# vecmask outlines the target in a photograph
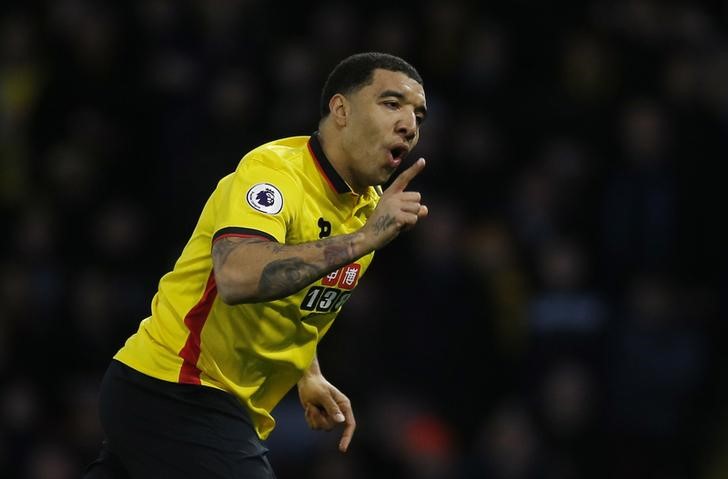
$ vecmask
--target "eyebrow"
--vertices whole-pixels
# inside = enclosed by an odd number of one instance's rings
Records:
[[[399,91],[391,90],[386,90],[379,95],[379,98],[394,97],[401,100],[405,101],[405,95]],[[424,106],[415,106],[415,112],[422,114],[424,120],[427,115],[427,108]]]

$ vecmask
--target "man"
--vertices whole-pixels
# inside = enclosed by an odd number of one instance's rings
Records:
[[[322,90],[319,130],[311,136],[287,138],[262,145],[244,156],[235,172],[221,180],[204,207],[195,230],[172,271],[162,278],[152,304],[152,313],[113,358],[102,384],[100,399],[101,420],[107,437],[99,459],[90,466],[86,477],[189,477],[252,478],[275,477],[260,439],[265,439],[274,427],[271,410],[296,384],[307,422],[312,429],[344,427],[338,449],[347,452],[356,424],[349,399],[322,376],[315,349],[368,267],[374,253],[429,213],[417,192],[406,191],[409,182],[425,167],[421,158],[383,190],[378,186],[386,182],[419,140],[419,128],[427,113],[422,79],[414,68],[398,57],[380,53],[362,53],[343,60],[330,74]]]

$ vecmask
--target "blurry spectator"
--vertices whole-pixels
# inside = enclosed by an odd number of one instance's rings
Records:
[[[566,239],[556,239],[544,243],[536,259],[536,269],[539,287],[533,294],[529,303],[529,325],[534,338],[567,337],[566,342],[577,343],[588,351],[591,345],[585,345],[582,341],[597,337],[604,326],[607,312],[602,299],[592,286],[588,261],[588,255],[578,241]],[[556,346],[555,350],[562,349]]]
[[[507,77],[507,71],[509,67],[509,56],[507,32],[501,25],[488,18],[480,23],[471,25],[465,44],[465,52],[460,65],[462,82],[464,90],[472,95],[478,104],[487,105],[488,100],[495,101],[502,83]]]
[[[669,129],[668,120],[663,110],[654,102],[638,101],[628,105],[622,112],[619,127],[619,136],[621,160],[607,179],[602,207],[601,234],[603,251],[600,256],[608,287],[615,287],[618,283],[641,269],[660,269],[668,271],[675,266],[677,249],[677,224],[678,214],[676,177],[670,150],[670,141],[675,138]]]
[[[374,18],[371,19],[371,24],[367,26],[368,30],[367,35],[367,43],[376,50],[390,52],[394,54],[404,54],[404,52],[411,51],[416,42],[416,26],[406,20],[407,12],[400,9],[393,11],[390,7],[388,9],[374,13]]]
[[[494,479],[535,479],[547,477],[541,449],[541,441],[531,413],[524,405],[523,400],[515,399],[505,400],[485,416],[480,428],[480,433],[473,447],[473,458],[464,463],[462,478],[466,479],[486,477]]]
[[[380,461],[384,467],[372,470],[371,475],[383,474],[375,470],[386,471],[387,475],[404,479],[443,479],[455,477],[460,459],[459,443],[451,425],[426,401],[395,388],[379,390],[374,396],[369,409],[365,410],[370,426],[365,430],[371,446],[376,447],[369,457],[376,461]]]
[[[582,31],[571,33],[565,37],[561,74],[567,97],[577,105],[585,108],[582,112],[589,111],[593,114],[600,110],[592,109],[599,106],[612,95],[617,87],[618,74],[609,47],[602,41],[594,35]]]
[[[553,179],[541,165],[531,165],[525,167],[514,181],[514,183],[507,207],[508,219],[514,226],[517,241],[527,249],[539,249],[540,243],[555,237],[558,233],[556,202],[557,189]]]
[[[438,170],[438,177],[453,178],[452,183],[443,181],[440,194],[451,192],[460,196],[462,204],[461,208],[471,217],[487,217],[501,214],[506,192],[504,179],[510,172],[501,132],[492,119],[485,116],[482,112],[469,109],[453,112],[452,118],[458,126],[450,130],[454,144],[448,154],[450,161],[444,165],[435,166]]]
[[[44,81],[44,65],[41,56],[38,30],[29,15],[10,11],[5,14],[0,22],[0,212],[4,205],[16,205],[26,198],[31,184],[31,169],[29,164],[30,142],[29,127]]]
[[[65,445],[57,441],[49,441],[45,443],[41,442],[33,448],[27,463],[28,467],[20,477],[24,477],[28,479],[72,479],[78,477],[79,464],[74,462]]]
[[[595,187],[599,173],[597,161],[592,154],[588,151],[584,141],[565,136],[553,136],[550,141],[543,145],[538,153],[538,160],[542,165],[545,174],[554,185],[555,221],[561,234],[570,234],[583,235],[589,245],[593,240],[586,232],[593,231],[597,222],[594,217],[595,207],[598,203],[598,194]]]
[[[483,354],[483,349],[492,350],[499,355],[499,365],[493,368],[492,374],[497,374],[503,366],[508,365],[504,370],[509,370],[519,364],[528,346],[527,341],[528,331],[526,309],[526,300],[530,286],[526,272],[513,238],[507,226],[502,222],[494,220],[475,223],[468,228],[464,241],[468,273],[474,284],[470,286],[481,303],[479,308],[474,310],[479,322],[483,322],[483,326],[476,327],[471,326],[470,331],[485,327],[487,331],[473,340],[484,341],[492,345],[486,348],[472,346]],[[484,382],[483,387],[492,382],[493,375],[484,374],[482,378]],[[486,366],[488,361],[482,356],[482,366]],[[500,381],[508,381],[508,377],[500,377]]]
[[[427,79],[436,88],[443,88],[452,80],[463,57],[462,45],[468,31],[468,19],[469,5],[463,1],[440,2],[431,1],[424,4],[423,17],[424,27],[428,33],[421,38],[421,43],[428,53],[422,56],[423,66],[432,75]]]
[[[605,453],[606,441],[601,440],[603,433],[600,422],[598,397],[602,394],[596,387],[597,378],[588,365],[583,360],[563,358],[552,361],[544,370],[544,374],[540,381],[540,387],[537,391],[538,401],[536,405],[543,428],[545,456],[549,471],[548,477],[563,478],[606,477],[606,470],[595,470],[596,465],[608,460]]]
[[[358,39],[365,25],[354,4],[347,2],[341,2],[333,0],[326,0],[310,11],[308,21],[310,27],[308,40],[319,58],[320,72],[328,70],[338,59],[351,53],[357,49]],[[297,22],[301,19],[297,18],[293,21]]]
[[[305,131],[308,126],[314,124],[318,121],[319,94],[317,86],[325,79],[315,77],[317,59],[311,50],[297,45],[280,46],[274,56],[275,60],[271,66],[271,70],[274,81],[272,96],[268,109],[270,116],[268,123],[275,126],[273,132],[281,134],[292,131]]]
[[[3,455],[6,463],[1,463],[6,469],[3,475],[7,477],[21,477],[22,471],[31,465],[31,451],[44,433],[42,429],[43,405],[39,395],[38,387],[29,376],[17,375],[11,379],[7,377],[0,391],[0,435],[4,448]]]
[[[665,477],[693,477],[695,472],[689,451],[693,444],[689,433],[697,412],[693,409],[706,372],[706,340],[693,322],[687,321],[680,298],[683,294],[679,285],[664,275],[642,273],[633,278],[625,294],[625,304],[618,317],[610,350],[608,370],[609,420],[611,427],[616,477],[630,479],[652,474],[672,474]]]
[[[459,246],[464,229],[463,215],[457,206],[458,202],[435,195],[426,201],[430,212],[427,222],[421,222],[422,231],[415,231],[403,238],[412,244],[392,244],[378,253],[383,261],[414,253],[408,264],[409,269],[404,278],[382,278],[386,287],[411,300],[390,304],[386,311],[392,319],[385,328],[388,338],[382,341],[389,347],[385,355],[398,363],[396,370],[384,373],[394,377],[399,384],[406,385],[431,400],[447,404],[451,392],[474,380],[480,382],[494,365],[488,361],[491,340],[487,328],[489,299],[482,297],[480,285],[472,281],[465,267],[467,259]],[[448,419],[466,425],[468,406],[447,410]],[[463,404],[471,404],[476,398],[463,396]],[[456,366],[463,364],[472,365],[476,370]]]

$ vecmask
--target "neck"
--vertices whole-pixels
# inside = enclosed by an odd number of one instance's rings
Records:
[[[335,126],[324,120],[319,126],[319,142],[324,153],[331,164],[339,175],[351,188],[356,193],[362,194],[367,188],[356,184],[353,180],[352,174],[347,166],[347,154],[341,142],[341,137]]]

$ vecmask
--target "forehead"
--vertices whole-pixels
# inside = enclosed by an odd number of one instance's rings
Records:
[[[371,84],[362,89],[375,97],[379,97],[383,92],[390,91],[401,93],[404,97],[408,101],[416,105],[425,105],[426,101],[424,89],[422,85],[402,72],[397,72],[380,69],[375,69],[373,76],[373,80]]]

